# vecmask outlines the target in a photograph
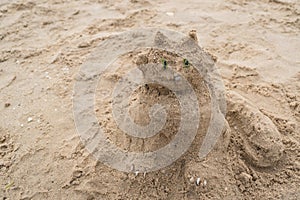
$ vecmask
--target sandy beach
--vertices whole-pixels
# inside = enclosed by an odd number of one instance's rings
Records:
[[[0,194],[0,200],[81,199],[171,199],[274,199],[293,200],[300,199],[300,1],[296,0],[188,0],[184,1],[98,0],[79,1],[65,0],[32,1],[18,0],[1,0],[0,5]],[[182,58],[177,55],[162,51],[150,50],[141,50],[124,55],[111,66],[123,66],[118,70],[109,73],[100,81],[96,91],[95,110],[100,126],[107,130],[107,137],[122,149],[132,152],[150,151],[161,148],[174,139],[178,127],[180,115],[179,103],[174,94],[167,89],[154,84],[141,87],[131,95],[130,114],[136,123],[142,126],[149,124],[148,112],[155,103],[160,102],[168,109],[166,124],[162,133],[148,139],[132,138],[122,133],[112,119],[111,98],[104,98],[103,91],[112,89],[124,72],[136,64],[161,63],[161,58],[168,59],[168,68],[176,70],[185,76],[195,90],[195,95],[199,101],[200,119],[195,140],[186,153],[169,166],[149,173],[128,173],[119,171],[108,166],[96,159],[85,147],[76,128],[73,106],[74,85],[82,65],[90,59],[90,55],[102,44],[115,35],[136,29],[152,28],[176,31],[190,37],[189,32],[195,29],[198,44],[218,69],[225,87],[226,105],[225,128],[213,149],[203,160],[198,157],[199,148],[207,130],[211,115],[209,90],[203,81],[203,77],[196,76],[193,64],[187,69],[182,69]]]

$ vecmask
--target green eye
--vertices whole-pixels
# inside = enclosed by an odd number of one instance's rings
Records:
[[[162,60],[163,68],[166,69],[167,67],[167,62],[163,57]]]
[[[190,66],[190,64],[188,60],[187,59],[183,59],[184,67],[186,68]]]

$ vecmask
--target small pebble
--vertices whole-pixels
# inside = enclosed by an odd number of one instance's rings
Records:
[[[172,12],[167,12],[165,13],[169,16],[174,16],[174,13]]]
[[[189,179],[190,183],[194,183],[195,179],[194,181],[194,177],[192,177]]]
[[[201,180],[199,176],[196,180],[196,185],[200,185],[200,182]]]
[[[33,118],[32,117],[28,117],[27,121],[30,122],[34,121],[33,120]]]
[[[203,186],[205,187],[207,185],[207,181],[205,180],[204,179]]]
[[[91,46],[92,45],[88,42],[83,42],[79,44],[78,47],[79,48],[86,48]]]

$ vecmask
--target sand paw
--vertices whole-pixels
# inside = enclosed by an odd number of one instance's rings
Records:
[[[228,115],[229,123],[231,127],[241,140],[243,151],[244,149],[245,158],[252,164],[259,167],[271,167],[277,163],[281,159],[283,152],[283,145],[281,140],[281,136],[277,128],[271,120],[261,112],[260,112],[258,108],[251,104],[251,102],[243,97],[237,93],[233,92],[229,92],[227,95],[228,101]]]

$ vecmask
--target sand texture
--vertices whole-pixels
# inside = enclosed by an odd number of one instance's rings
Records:
[[[115,0],[101,0],[75,1],[69,0],[30,1],[20,0],[1,0],[0,6],[0,200],[80,199],[175,199],[274,199],[293,200],[300,199],[300,13],[300,0],[207,0],[165,1]],[[95,111],[99,124],[106,132],[107,138],[123,150],[130,152],[150,152],[161,148],[174,139],[179,128],[181,112],[179,101],[170,89],[155,83],[140,86],[131,94],[127,108],[132,119],[138,126],[147,126],[150,120],[151,107],[158,103],[166,108],[166,125],[154,136],[147,138],[131,137],[120,130],[114,118],[111,104],[114,100],[110,93],[124,74],[136,67],[144,73],[155,73],[146,64],[155,64],[161,67],[162,76],[164,72],[162,58],[168,60],[168,67],[184,76],[193,88],[199,105],[199,122],[195,140],[187,151],[176,162],[165,168],[150,173],[125,173],[111,168],[94,158],[85,147],[76,129],[73,112],[73,89],[80,68],[99,45],[115,35],[127,31],[149,27],[168,29],[182,33],[189,37],[202,48],[205,62],[216,66],[224,83],[227,109],[222,134],[211,152],[204,158],[200,159],[198,154],[211,118],[211,95],[203,77],[197,73],[193,64],[183,68],[183,57],[174,53],[151,48],[140,49],[123,55],[113,62],[96,87]]]

